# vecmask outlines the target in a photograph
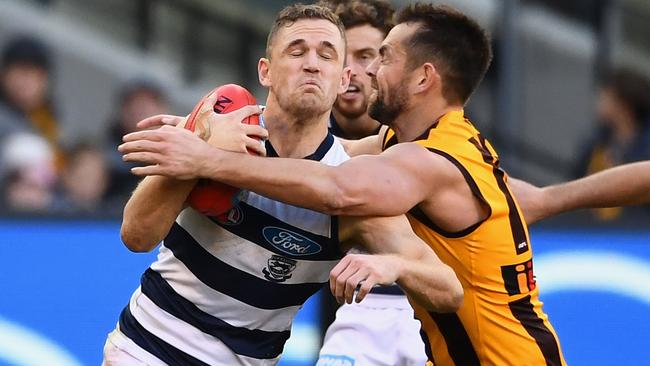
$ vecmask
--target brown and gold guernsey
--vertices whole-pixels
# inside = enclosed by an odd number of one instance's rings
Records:
[[[460,232],[447,232],[437,227],[417,205],[409,212],[408,217],[415,232],[433,248],[442,261],[453,268],[464,288],[464,301],[458,313],[445,314],[429,312],[412,301],[416,315],[422,324],[422,335],[431,365],[441,366],[508,365],[524,366],[541,365],[565,366],[556,334],[543,311],[533,273],[532,255],[527,228],[517,204],[506,183],[508,177],[499,167],[498,156],[489,142],[485,140],[461,111],[453,111],[442,116],[434,126],[414,142],[447,159],[459,169],[473,193],[489,210],[489,216],[484,220]],[[388,129],[383,145],[385,149],[397,143],[394,132]]]

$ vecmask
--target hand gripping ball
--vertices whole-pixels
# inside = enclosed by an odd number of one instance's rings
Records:
[[[226,184],[204,179],[200,179],[187,198],[188,205],[201,213],[210,216],[218,216],[227,212],[237,204],[240,189]],[[196,119],[197,115],[209,96],[214,92],[218,93],[214,107],[214,112],[220,114],[232,112],[248,105],[256,105],[256,100],[250,92],[241,86],[233,84],[226,84],[215,89],[202,98],[200,102],[195,106],[187,121],[185,128],[194,131],[205,127],[196,125]],[[259,115],[253,115],[244,119],[241,123],[254,124],[259,124]]]

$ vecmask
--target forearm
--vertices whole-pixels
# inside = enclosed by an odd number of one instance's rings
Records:
[[[218,150],[218,158],[207,161],[207,165],[203,171],[205,178],[221,182],[256,192],[260,194],[286,203],[332,214],[336,207],[336,184],[332,168],[316,162],[296,159],[266,158],[256,157],[222,150]]]
[[[403,258],[398,258],[401,263],[400,268],[400,274],[397,281],[401,288],[421,305],[429,310],[439,312],[454,312],[458,310],[462,304],[463,294],[463,290],[461,285],[452,269],[441,262],[436,257],[434,266],[431,260],[409,261]]]
[[[182,181],[160,176],[151,176],[144,179],[138,186],[125,206],[121,231],[122,242],[132,251],[145,252],[152,250],[167,234],[176,218],[182,209],[185,201],[195,184],[195,180]]]
[[[208,162],[209,166],[204,170],[206,178],[222,182],[245,189],[251,190],[279,201],[333,215],[351,215],[355,216],[372,215],[394,215],[404,213],[407,209],[394,202],[388,205],[385,192],[392,192],[389,177],[368,172],[363,162],[364,157],[355,159],[354,163],[349,161],[335,168],[318,162],[302,159],[262,158],[220,150],[217,158]]]
[[[587,208],[613,207],[617,206],[634,205],[650,203],[650,161],[628,164],[602,171],[578,180],[542,188],[544,196],[549,203],[549,207],[544,217],[576,209]]]

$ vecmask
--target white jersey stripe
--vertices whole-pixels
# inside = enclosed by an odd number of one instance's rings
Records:
[[[130,301],[130,310],[136,320],[146,329],[157,337],[178,349],[210,365],[234,365],[249,366],[274,365],[278,360],[272,359],[267,363],[260,363],[259,359],[236,355],[217,338],[204,333],[160,309],[138,289]]]
[[[281,331],[289,329],[293,318],[301,306],[295,306],[270,310],[257,308],[221,293],[213,289],[197,279],[182,262],[175,258],[169,249],[162,247],[157,261],[150,267],[162,275],[175,292],[197,306],[201,310],[234,326],[269,331]],[[256,316],[243,317],[241,313],[250,314],[256,314]]]

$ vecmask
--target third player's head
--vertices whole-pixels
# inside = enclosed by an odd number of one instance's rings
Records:
[[[324,0],[319,3],[330,7],[341,19],[345,27],[347,42],[347,54],[346,61],[351,70],[351,77],[350,84],[345,93],[340,94],[336,101],[334,108],[338,123],[345,123],[350,121],[347,126],[352,132],[375,131],[377,127],[376,122],[370,119],[364,120],[372,90],[370,77],[366,74],[365,70],[368,66],[377,56],[380,45],[394,24],[393,21],[394,9],[387,0]]]
[[[280,12],[269,34],[266,51],[266,58],[261,59],[258,66],[259,75],[261,84],[269,89],[268,107],[276,105],[284,112],[299,119],[309,119],[329,113],[338,93],[346,90],[349,79],[349,72],[344,72],[345,46],[344,28],[338,17],[327,8],[313,5],[290,5]]]
[[[377,92],[372,95],[369,110],[370,116],[385,124],[390,124],[400,115],[414,106],[433,105],[462,108],[483,78],[492,58],[492,53],[489,39],[484,30],[473,20],[455,9],[445,6],[418,3],[408,6],[399,12],[396,19],[397,25],[389,32],[380,49],[380,56],[367,68]]]

